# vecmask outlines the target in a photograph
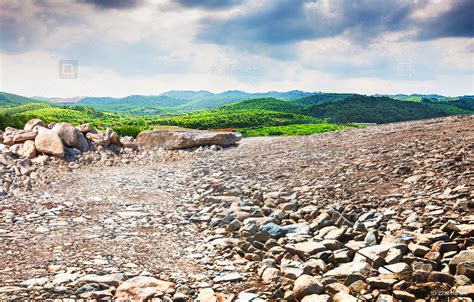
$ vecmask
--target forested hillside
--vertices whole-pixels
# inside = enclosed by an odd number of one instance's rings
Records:
[[[234,90],[220,93],[214,93],[206,91],[169,91],[156,96],[133,95],[122,98],[102,97],[86,97],[80,100],[78,104],[91,106],[99,110],[122,113],[155,115],[156,114],[171,114],[184,113],[207,109],[213,109],[227,104],[239,102],[254,98],[266,98],[271,97],[286,100],[295,99],[310,95],[312,93],[295,90],[286,92],[277,92],[273,91],[262,93],[250,93]]]
[[[376,97],[356,95],[334,102],[324,103],[307,108],[304,112],[308,115],[329,120],[336,123],[360,122],[367,123],[385,123],[412,120],[417,120],[459,114],[472,114],[474,111],[465,110],[450,103],[424,102],[410,102],[397,100],[386,97]],[[472,104],[473,100],[469,100],[467,105]]]
[[[450,98],[434,96],[426,97],[412,101],[396,99],[385,96],[370,96],[351,94],[329,93],[318,93],[297,98],[281,99],[270,97],[253,98],[224,105],[214,109],[195,109],[202,107],[213,107],[226,102],[231,99],[251,95],[265,95],[244,93],[239,91],[229,91],[218,95],[228,97],[220,100],[216,99],[217,94],[206,92],[176,91],[166,93],[160,96],[129,96],[121,99],[109,98],[85,98],[75,104],[61,104],[33,99],[7,93],[0,93],[0,128],[11,127],[21,127],[28,119],[39,118],[47,123],[66,121],[74,124],[89,123],[98,129],[113,127],[119,134],[136,136],[140,131],[153,128],[165,129],[171,126],[198,129],[229,129],[242,132],[246,135],[291,135],[323,132],[342,128],[329,126],[326,122],[338,124],[365,123],[384,123],[423,119],[453,115],[474,114],[474,99],[469,97]],[[301,96],[302,92],[294,91],[286,93],[273,93],[288,96]]]
[[[296,102],[285,101],[274,98],[259,98],[255,99],[252,99],[237,103],[235,103],[221,107],[221,109],[230,110],[263,110],[285,112],[298,113],[303,112],[306,106],[300,104]]]

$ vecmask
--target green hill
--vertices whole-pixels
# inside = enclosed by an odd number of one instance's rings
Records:
[[[304,113],[318,118],[327,119],[332,122],[341,123],[357,122],[366,123],[385,123],[403,121],[424,119],[459,114],[472,114],[474,111],[465,110],[458,107],[446,104],[411,102],[397,100],[387,97],[376,97],[356,95],[337,101],[316,105],[306,109]]]
[[[285,92],[279,92],[273,91],[261,93],[250,93],[236,90],[232,90],[221,93],[214,93],[206,91],[170,91],[154,96],[134,95],[122,98],[102,97],[85,97],[77,104],[91,106],[99,110],[113,112],[117,112],[137,114],[170,114],[185,113],[207,109],[214,109],[224,105],[243,101],[254,98],[277,98],[287,100],[294,99],[310,95],[311,93],[296,90]]]
[[[0,108],[5,107],[10,107],[22,105],[29,103],[49,103],[49,102],[33,99],[14,94],[4,92],[0,92]]]
[[[309,106],[323,103],[339,101],[355,95],[356,94],[340,93],[318,93],[302,97],[294,100],[292,101],[296,104],[305,105]]]
[[[272,111],[263,110],[219,109],[209,110],[188,114],[162,118],[152,119],[151,123],[159,125],[168,125],[199,129],[213,129],[236,128],[283,125],[313,123],[319,123],[320,120],[308,116],[292,113]]]
[[[230,110],[262,110],[283,112],[298,113],[303,111],[307,107],[293,102],[281,100],[274,98],[258,98],[256,99],[252,99],[237,103],[226,105],[221,107],[221,109]]]

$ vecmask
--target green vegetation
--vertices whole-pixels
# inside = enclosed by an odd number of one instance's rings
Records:
[[[321,121],[312,117],[291,113],[261,110],[230,110],[223,107],[223,109],[217,109],[170,117],[153,119],[149,122],[159,125],[170,125],[198,129],[212,129],[235,128],[240,128],[260,126],[297,124],[310,123],[318,123]]]
[[[33,100],[33,99],[17,95],[4,92],[0,92],[0,107],[10,107],[22,105],[29,103],[42,103],[42,101],[38,100]]]
[[[281,112],[292,113],[296,113],[303,112],[306,106],[298,104],[294,102],[286,101],[273,98],[259,98],[257,99],[252,99],[237,103],[235,103],[223,106],[221,109],[228,110],[260,110]]]
[[[42,119],[45,123],[58,122],[68,122],[74,125],[89,123],[97,129],[104,129],[110,126],[122,136],[135,136],[143,130],[151,129],[147,121],[143,118],[136,116],[102,112],[87,106],[64,106],[60,107],[56,104],[48,103],[35,103],[36,101],[28,103],[20,102],[15,102],[21,98],[15,97],[12,101],[0,102],[0,130],[9,127],[22,128],[27,121],[34,118]],[[14,106],[11,104],[21,104]]]
[[[143,130],[150,129],[188,128],[193,129],[229,129],[241,132],[246,136],[277,135],[303,135],[338,130],[355,125],[344,126],[340,124],[357,123],[384,123],[474,113],[474,98],[470,96],[453,98],[434,95],[396,95],[396,99],[386,96],[368,96],[353,94],[329,93],[319,93],[308,95],[300,91],[293,91],[284,93],[270,92],[261,94],[257,93],[252,94],[239,91],[229,91],[218,95],[209,92],[175,91],[156,96],[130,96],[122,99],[106,98],[84,98],[78,103],[61,104],[24,97],[6,93],[0,93],[0,129],[10,126],[20,128],[31,118],[40,118],[47,123],[56,122],[69,122],[76,125],[88,122],[97,129],[113,128],[122,136],[135,136]],[[274,98],[278,95],[284,99]],[[243,100],[246,96],[252,98]]]
[[[320,124],[297,124],[282,126],[266,126],[262,127],[248,128],[238,129],[238,132],[242,133],[243,137],[266,136],[283,136],[306,135],[335,131],[355,127],[362,127],[359,125],[352,124],[344,125],[324,123]]]
[[[304,111],[307,114],[319,118],[328,120],[335,123],[347,123],[351,122],[370,123],[385,123],[432,118],[446,116],[456,114],[470,114],[474,113],[473,111],[465,110],[458,107],[446,104],[399,101],[386,97],[375,97],[356,95],[339,101],[320,104],[310,107]]]
[[[319,93],[311,95],[303,97],[302,97],[293,101],[294,103],[302,105],[309,105],[307,106],[330,102],[334,102],[346,99],[347,98],[355,95],[356,94],[336,93]]]
[[[206,91],[171,91],[158,95],[153,96],[133,95],[122,98],[102,97],[88,97],[81,99],[78,105],[85,105],[93,107],[98,110],[102,111],[142,115],[182,114],[191,112],[217,108],[228,104],[240,102],[254,98],[276,98],[285,100],[289,100],[310,95],[311,93],[299,91],[255,93],[250,93],[234,90],[221,93],[213,93]]]

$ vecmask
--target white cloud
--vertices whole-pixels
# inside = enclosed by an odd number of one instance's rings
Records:
[[[26,95],[56,96],[154,94],[173,89],[189,89],[219,91],[238,89],[253,91],[302,89],[310,91],[329,91],[371,93],[438,93],[451,95],[474,94],[472,73],[474,44],[467,38],[448,38],[429,41],[415,41],[406,37],[415,37],[417,31],[413,28],[386,32],[371,38],[371,44],[355,43],[353,38],[344,33],[317,39],[307,39],[283,45],[256,45],[249,51],[235,46],[201,42],[197,37],[203,28],[203,20],[214,18],[230,19],[242,13],[264,8],[263,4],[249,1],[226,9],[206,10],[201,7],[185,8],[175,4],[170,0],[142,1],[143,5],[124,9],[101,9],[85,3],[50,1],[35,2],[30,0],[20,2],[5,0],[1,2],[0,19],[12,22],[8,38],[9,43],[0,56],[1,69],[0,90]],[[305,6],[309,14],[313,11],[338,23],[345,23],[333,2],[319,1]],[[58,77],[58,61],[62,59],[77,60],[79,65],[79,80],[63,80]],[[409,17],[415,20],[429,20],[449,10],[449,5],[435,5],[430,1],[424,10],[415,9]],[[399,75],[400,63],[411,65],[408,74]]]

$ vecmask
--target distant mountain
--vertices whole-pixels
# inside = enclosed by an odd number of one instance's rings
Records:
[[[122,98],[102,97],[85,97],[78,102],[79,105],[88,105],[100,110],[118,112],[154,114],[188,112],[199,110],[216,108],[227,104],[239,102],[254,98],[266,98],[271,97],[286,100],[294,99],[310,95],[313,93],[296,90],[285,92],[279,92],[273,91],[261,93],[250,93],[237,90],[233,90],[220,93],[214,93],[207,91],[170,91],[154,96],[135,95]]]
[[[29,103],[44,103],[48,101],[42,100],[34,99],[14,94],[4,92],[0,92],[0,107],[9,107],[23,105]]]

